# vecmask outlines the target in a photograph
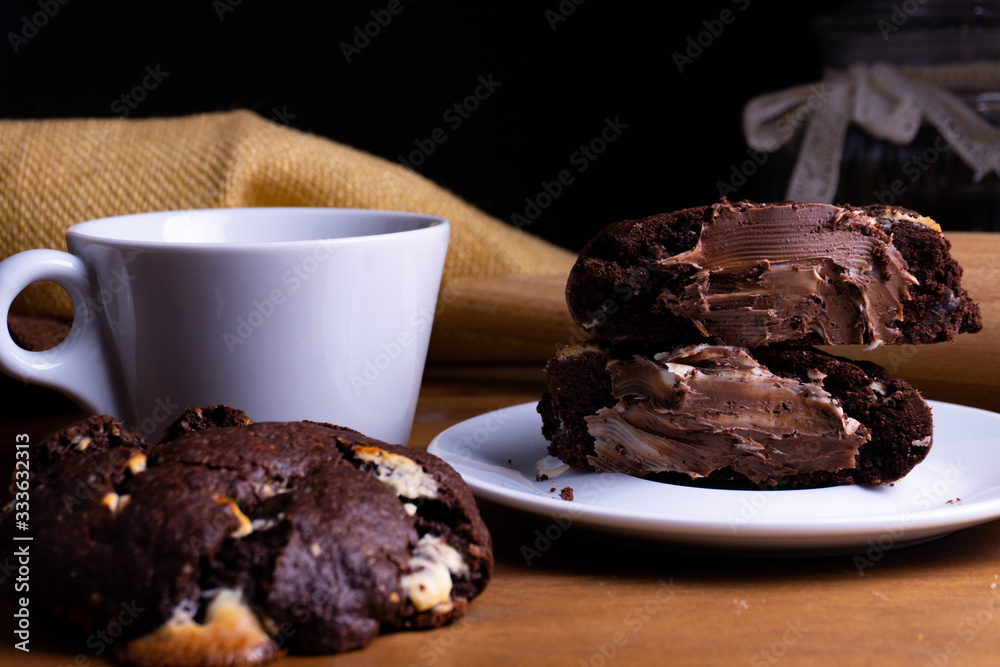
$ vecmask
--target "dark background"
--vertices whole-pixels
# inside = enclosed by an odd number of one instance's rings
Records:
[[[412,153],[440,127],[447,138],[414,169],[507,222],[567,169],[574,177],[525,229],[575,250],[606,222],[717,201],[719,181],[729,181],[732,167],[748,159],[739,121],[742,106],[755,95],[817,80],[822,74],[822,49],[811,26],[814,18],[844,3],[737,0],[632,5],[600,0],[551,0],[493,9],[476,3],[398,0],[401,12],[388,15],[388,0],[338,3],[335,8],[309,3],[267,3],[250,0],[202,0],[198,2],[97,4],[80,0],[2,0],[0,12],[0,117],[159,116],[241,108],[394,160]],[[448,110],[475,92],[481,78],[499,83],[458,128]],[[343,50],[373,18],[373,11],[392,18],[348,62]],[[620,135],[592,160],[574,152],[600,135],[608,119],[619,122]],[[707,46],[679,71],[672,54],[685,52],[699,34],[719,25]],[[121,101],[150,71],[160,72],[160,80],[133,109]],[[756,173],[729,198],[758,198],[761,177]],[[26,23],[45,10],[49,15],[34,32]],[[718,21],[724,10],[733,13],[729,25]]]

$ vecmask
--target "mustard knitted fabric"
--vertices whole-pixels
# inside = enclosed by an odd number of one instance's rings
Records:
[[[247,110],[162,119],[118,119],[18,120],[0,121],[0,259],[30,248],[65,248],[65,230],[75,223],[106,216],[160,210],[227,207],[272,206],[342,207],[413,211],[443,217],[453,225],[443,282],[463,276],[538,275],[567,275],[574,259],[573,254],[494,219],[434,183],[402,166],[345,145],[271,122]],[[435,327],[431,356],[439,359],[504,360],[537,356],[515,340],[498,341],[461,331],[442,331]],[[35,284],[23,293],[12,313],[70,318],[73,310],[66,294],[53,285]]]

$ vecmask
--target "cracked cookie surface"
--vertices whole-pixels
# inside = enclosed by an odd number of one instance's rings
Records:
[[[425,451],[381,443],[350,429],[310,422],[254,424],[240,412],[215,408],[191,410],[168,431],[174,438],[151,446],[110,418],[91,418],[63,430],[37,445],[39,466],[33,475],[32,500],[38,542],[48,547],[38,555],[40,589],[33,600],[90,632],[108,627],[128,605],[131,616],[113,650],[129,665],[264,664],[284,652],[331,653],[367,646],[380,632],[442,625],[462,615],[488,582],[493,564],[491,539],[468,489],[451,467]]]

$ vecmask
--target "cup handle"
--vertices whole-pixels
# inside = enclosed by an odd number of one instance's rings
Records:
[[[14,298],[29,284],[40,281],[51,281],[64,288],[72,300],[74,317],[70,332],[60,344],[46,351],[34,352],[23,349],[14,342],[6,326],[0,326],[0,370],[27,383],[49,387],[67,395],[84,408],[98,414],[109,414],[120,418],[124,416],[116,399],[112,366],[108,361],[96,312],[88,303],[88,296],[95,294],[87,267],[79,258],[66,252],[39,249],[21,252],[0,262],[0,312],[6,317]]]

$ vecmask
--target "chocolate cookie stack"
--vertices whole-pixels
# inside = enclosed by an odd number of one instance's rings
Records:
[[[901,478],[926,456],[932,442],[932,411],[915,389],[874,363],[847,360],[810,347],[816,345],[930,344],[982,329],[980,310],[961,287],[961,268],[950,255],[950,245],[933,220],[899,207],[856,207],[790,202],[768,204],[723,202],[603,227],[584,248],[568,279],[567,300],[572,317],[593,340],[564,348],[546,365],[547,383],[538,407],[551,453],[572,467],[715,485],[777,489],[849,484],[882,485]]]

